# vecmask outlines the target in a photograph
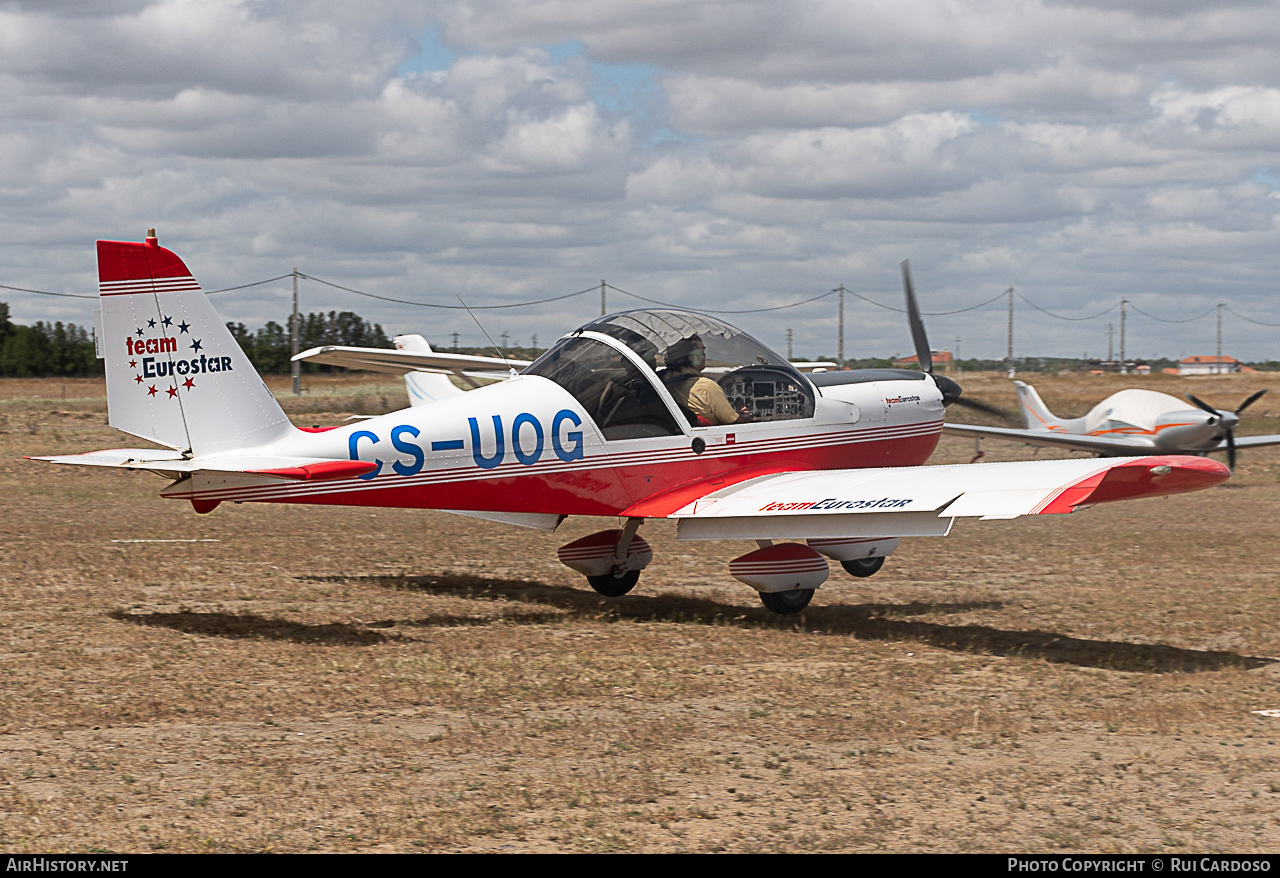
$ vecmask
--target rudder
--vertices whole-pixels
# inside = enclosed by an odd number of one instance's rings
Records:
[[[97,241],[102,337],[100,348],[105,359],[110,424],[117,429],[196,456],[263,445],[293,430],[291,424],[179,256],[160,246],[151,229],[145,243]]]
[[[1048,430],[1063,423],[1061,419],[1051,413],[1043,402],[1034,388],[1022,381],[1014,381],[1018,400],[1028,430]]]

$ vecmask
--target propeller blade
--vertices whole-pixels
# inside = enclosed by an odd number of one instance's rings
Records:
[[[957,397],[949,401],[963,407],[994,416],[1009,422],[1019,422],[1020,418],[1015,417],[1014,413],[996,406],[976,400]],[[948,400],[944,397],[944,403],[948,403]]]
[[[1267,387],[1250,395],[1240,406],[1235,409],[1235,413],[1239,414],[1244,410],[1251,405],[1268,392]]]
[[[924,325],[920,314],[910,273],[909,260],[904,260],[901,264],[909,324],[915,351],[921,370],[927,373],[932,373],[932,366],[931,353]]]
[[[1226,436],[1227,442],[1227,464],[1230,471],[1234,472],[1236,465],[1236,448],[1234,434],[1234,430],[1229,429]]]
[[[1215,417],[1221,417],[1221,412],[1198,398],[1192,394],[1188,393],[1185,397],[1198,407]]]

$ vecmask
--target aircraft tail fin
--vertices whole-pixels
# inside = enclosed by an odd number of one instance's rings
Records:
[[[1028,430],[1048,430],[1061,425],[1062,420],[1050,412],[1034,388],[1022,381],[1014,381],[1019,404]]]
[[[99,349],[105,360],[110,424],[118,429],[195,456],[265,444],[295,429],[181,259],[160,245],[151,229],[145,243],[97,241],[100,290]]]
[[[452,383],[446,374],[422,371],[411,371],[403,375],[411,406],[429,404],[464,392]],[[434,353],[428,341],[421,334],[407,334],[394,337],[393,342],[397,350],[415,353],[429,354]]]
[[[433,350],[427,340],[421,334],[410,334],[398,335],[393,338],[393,344],[397,350],[402,350],[414,353],[433,353]]]

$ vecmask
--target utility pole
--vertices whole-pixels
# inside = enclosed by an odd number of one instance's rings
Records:
[[[1223,364],[1222,345],[1222,314],[1223,304],[1218,302],[1217,309],[1217,343],[1216,347],[1217,359],[1217,370],[1219,374],[1226,372]]]
[[[1113,357],[1113,324],[1109,323],[1107,327],[1108,341],[1108,346],[1107,363],[1110,364],[1114,362]]]
[[[502,353],[504,357],[508,347],[508,343],[509,333],[505,330],[500,336],[503,342],[502,349]]]
[[[1007,347],[1007,360],[1008,376],[1011,380],[1016,374],[1016,369],[1014,361],[1014,289],[1011,285],[1007,290],[1008,300]]]
[[[786,331],[787,343],[787,356],[788,362],[793,361],[793,330],[789,327]]]
[[[600,299],[601,315],[603,318],[607,313],[606,298],[606,282],[603,278],[600,282]]]
[[[299,351],[298,285],[298,273],[295,265],[292,272],[292,301],[291,324],[291,353],[295,358]],[[301,391],[300,382],[300,362],[294,359],[291,363],[292,391],[294,396],[300,396]]]
[[[845,289],[843,283],[834,291],[839,293],[838,300],[838,336],[837,359],[837,368],[841,370],[844,368],[844,297]]]
[[[1120,374],[1127,374],[1126,353],[1126,339],[1127,299],[1122,299],[1121,304],[1120,337]]]
[[[960,365],[960,353],[961,337],[957,336],[955,338],[955,351],[953,357],[953,363],[955,374],[958,376],[962,374],[962,369]]]
[[[531,349],[536,356],[537,352],[537,335],[536,333],[532,335],[531,344]]]
[[[459,346],[459,333],[455,331],[452,334],[452,349],[456,352]]]

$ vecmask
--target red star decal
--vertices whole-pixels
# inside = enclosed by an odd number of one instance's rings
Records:
[[[156,385],[149,386],[148,395],[152,396],[156,395],[157,391]]]
[[[177,395],[177,390],[176,386],[170,386],[167,390],[168,395],[171,399]]]
[[[131,360],[129,364],[129,367],[135,369],[137,368],[137,361],[135,360]]]
[[[140,375],[136,375],[135,378],[136,383],[137,383],[141,384],[143,381],[143,377]]]
[[[183,386],[189,389],[194,388],[194,382],[192,378],[187,378],[184,382]]]

